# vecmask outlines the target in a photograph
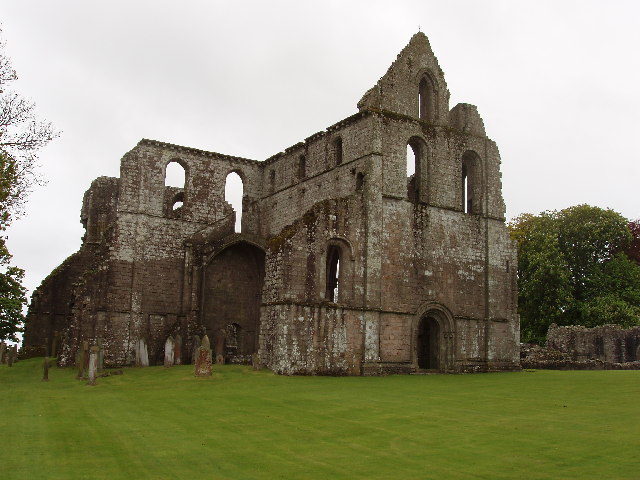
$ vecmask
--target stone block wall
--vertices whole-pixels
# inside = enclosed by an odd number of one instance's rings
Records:
[[[167,336],[180,334],[187,346],[192,336],[207,333],[217,354],[240,363],[258,352],[261,363],[283,374],[329,374],[336,375],[406,373],[427,369],[448,372],[518,369],[519,326],[516,311],[515,250],[504,223],[499,154],[495,143],[486,137],[483,122],[474,105],[460,104],[449,111],[447,83],[425,36],[417,33],[380,81],[358,103],[359,112],[261,162],[143,139],[122,158],[120,179],[98,179],[86,194],[81,218],[87,232],[82,248],[46,280],[34,295],[24,342],[32,346],[44,341],[54,328],[64,332],[63,365],[71,362],[81,340],[104,339],[106,365],[131,364],[138,339],[147,339],[151,363],[160,361]],[[234,232],[235,213],[224,197],[226,176],[235,171],[244,182],[242,232]],[[186,174],[184,187],[165,186],[165,170],[170,162],[181,164]],[[417,154],[416,174],[407,177],[407,146]],[[191,354],[188,346],[181,351],[186,360]]]

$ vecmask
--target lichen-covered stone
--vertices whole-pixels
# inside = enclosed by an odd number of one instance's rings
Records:
[[[146,338],[150,363],[162,365],[169,334],[187,339],[206,333],[212,341],[217,362],[250,364],[257,353],[261,365],[283,374],[357,375],[413,372],[422,369],[445,372],[511,370],[519,368],[519,323],[516,311],[516,251],[506,229],[498,147],[487,135],[476,106],[464,104],[449,108],[449,93],[443,73],[424,33],[417,33],[382,78],[359,101],[358,112],[263,161],[258,161],[143,139],[121,159],[119,178],[98,177],[85,194],[80,218],[87,231],[81,249],[48,276],[32,296],[25,335],[25,351],[35,351],[60,330],[60,365],[70,365],[82,339],[104,338],[106,365],[127,365],[136,362],[136,339]],[[242,232],[234,232],[235,212],[225,199],[225,179],[233,171],[243,180]],[[169,162],[177,162],[187,171],[184,188],[165,186],[165,170]],[[415,156],[415,173],[407,176],[407,149]]]

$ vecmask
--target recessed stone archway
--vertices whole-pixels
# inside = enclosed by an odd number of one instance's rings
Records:
[[[455,370],[455,325],[453,317],[448,309],[442,305],[434,302],[428,302],[422,306],[414,317],[412,327],[412,363],[415,370],[429,370],[441,372],[450,372]]]

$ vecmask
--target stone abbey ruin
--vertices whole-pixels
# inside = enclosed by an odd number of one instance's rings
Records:
[[[180,335],[183,340],[176,361],[190,362],[194,337],[207,334],[217,358],[234,363],[248,363],[252,359],[281,374],[363,375],[425,371],[456,372],[511,370],[519,368],[519,322],[517,314],[516,251],[506,228],[498,148],[485,134],[483,122],[474,105],[459,104],[449,110],[449,94],[444,76],[424,34],[415,34],[382,78],[359,100],[357,113],[261,162],[143,139],[121,159],[120,178],[101,177],[94,180],[84,197],[80,218],[86,230],[81,248],[48,276],[33,295],[24,334],[24,351],[40,352],[58,341],[60,365],[70,365],[83,342],[103,344],[105,365],[117,366],[134,364],[139,342],[144,342],[151,364],[162,364],[166,339]],[[234,230],[236,213],[225,199],[225,180],[234,171],[243,182],[241,232]],[[185,188],[165,186],[165,171],[173,161],[185,168]]]

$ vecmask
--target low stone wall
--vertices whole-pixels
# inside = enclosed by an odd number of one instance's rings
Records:
[[[559,326],[552,324],[548,330],[546,347],[524,343],[521,347],[521,363],[523,368],[538,369],[584,370],[629,370],[640,369],[640,326],[625,329],[618,325],[607,325],[591,328],[580,326]]]

